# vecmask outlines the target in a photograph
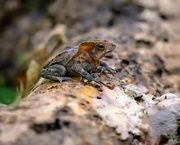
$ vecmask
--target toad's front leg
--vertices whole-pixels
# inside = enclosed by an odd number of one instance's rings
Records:
[[[106,71],[110,72],[114,77],[115,73],[115,70],[110,67],[105,63],[101,61],[100,60],[100,64],[99,68],[101,72],[101,73],[105,71]]]
[[[104,84],[103,83],[99,81],[94,78],[86,71],[81,67],[75,64],[71,67],[73,68],[71,69],[75,71],[85,78],[95,85],[98,85],[96,83],[100,84]]]

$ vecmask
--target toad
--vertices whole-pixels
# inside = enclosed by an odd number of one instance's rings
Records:
[[[41,76],[46,79],[55,80],[57,80],[61,82],[67,80],[72,80],[71,76],[72,77],[82,76],[92,83],[104,84],[102,82],[94,78],[90,73],[95,70],[95,69],[100,68],[101,72],[107,71],[114,75],[115,71],[105,63],[100,60],[102,58],[108,53],[112,52],[115,48],[116,46],[106,40],[92,40],[94,41],[89,41],[81,43],[79,46],[68,46],[54,58],[47,63],[43,68],[41,71]]]

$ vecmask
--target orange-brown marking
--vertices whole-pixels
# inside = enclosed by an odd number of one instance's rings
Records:
[[[91,45],[80,45],[80,49],[84,51],[87,51],[92,49],[94,47]]]

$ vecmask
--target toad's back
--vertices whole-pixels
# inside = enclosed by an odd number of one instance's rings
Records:
[[[67,47],[69,48],[64,48],[66,49],[61,52],[54,58],[47,63],[43,68],[49,68],[47,67],[51,66],[55,64],[58,64],[64,66],[65,66],[66,62],[79,50],[75,48]]]

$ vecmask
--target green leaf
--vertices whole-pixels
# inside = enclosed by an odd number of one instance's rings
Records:
[[[5,87],[0,87],[0,103],[8,105],[12,103],[15,99],[16,97],[16,89],[15,88]]]

